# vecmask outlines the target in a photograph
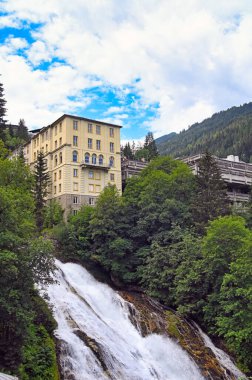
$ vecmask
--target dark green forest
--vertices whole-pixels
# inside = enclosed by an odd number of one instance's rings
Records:
[[[241,160],[248,162],[252,162],[252,102],[238,107],[233,107],[227,110],[217,113],[200,123],[193,124],[190,128],[179,133],[173,136],[167,140],[164,136],[156,140],[158,150],[161,155],[170,155],[173,157],[185,157],[196,154],[203,153],[208,150],[213,154],[219,157],[225,158],[226,156],[231,154],[239,156]]]
[[[174,308],[183,316],[196,321],[214,338],[222,341],[244,371],[251,374],[252,366],[251,356],[252,340],[252,252],[251,207],[241,216],[228,204],[224,184],[213,161],[211,165],[206,164],[212,158],[208,153],[202,160],[198,177],[193,176],[186,164],[168,157],[159,157],[150,162],[149,166],[137,177],[130,178],[121,197],[114,186],[108,186],[99,197],[95,207],[85,206],[63,227],[55,227],[54,234],[60,244],[61,257],[65,260],[77,260],[83,264],[96,270],[105,271],[120,288],[136,287],[154,297],[166,306]]]
[[[38,292],[34,285],[36,283],[47,284],[51,282],[54,268],[54,248],[51,241],[40,236],[36,227],[35,219],[34,178],[29,169],[24,163],[23,158],[7,159],[9,151],[0,139],[0,282],[0,371],[18,375],[21,380],[45,380],[58,380],[58,374],[55,345],[53,334],[56,324],[45,301],[39,297]]]

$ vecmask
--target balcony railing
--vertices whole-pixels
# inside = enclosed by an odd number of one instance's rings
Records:
[[[99,169],[108,171],[108,170],[112,167],[107,164],[103,163],[101,164],[97,163],[95,164],[91,162],[85,162],[85,160],[81,161],[80,165],[82,168],[86,168]]]

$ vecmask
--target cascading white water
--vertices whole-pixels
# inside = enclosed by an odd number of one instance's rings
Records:
[[[199,326],[195,323],[194,325],[199,332],[206,346],[210,348],[211,350],[215,355],[224,371],[228,370],[228,372],[232,374],[232,376],[238,379],[244,379],[246,380],[246,376],[236,367],[230,358],[228,354],[227,354],[222,350],[216,347],[208,336],[201,330]],[[226,378],[231,378],[228,374]]]
[[[129,304],[107,285],[100,283],[81,266],[71,263],[64,264],[56,260],[58,270],[56,276],[58,283],[49,286],[47,292],[54,309],[54,316],[58,323],[56,334],[60,340],[63,347],[60,359],[64,380],[103,380],[107,379],[122,380],[150,380],[154,379],[165,380],[199,380],[203,378],[194,362],[189,357],[176,343],[167,337],[155,334],[142,337],[140,333],[130,321]]]

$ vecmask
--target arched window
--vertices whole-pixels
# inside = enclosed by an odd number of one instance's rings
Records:
[[[99,155],[99,165],[103,165],[103,155]]]
[[[89,153],[85,153],[85,163],[89,163],[90,158],[90,154]]]
[[[78,152],[77,151],[73,151],[73,162],[77,162],[78,160]]]
[[[55,155],[54,160],[55,164],[55,168],[58,164],[58,160],[57,155]]]
[[[60,152],[59,157],[59,163],[61,164],[63,160],[62,157],[62,152]]]
[[[97,158],[96,154],[93,154],[92,157],[92,164],[96,164]]]
[[[111,156],[109,159],[109,165],[110,167],[114,167],[114,157]]]

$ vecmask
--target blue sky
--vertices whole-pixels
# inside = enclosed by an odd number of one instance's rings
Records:
[[[252,85],[252,4],[250,0],[225,0],[221,1],[191,0],[126,0],[122,2],[115,0],[76,0],[72,3],[67,0],[44,0],[38,4],[35,0],[0,0],[0,65],[1,81],[4,85],[8,110],[7,119],[15,124],[22,117],[30,129],[41,127],[52,122],[64,113],[73,114],[123,125],[122,140],[142,141],[147,131],[152,131],[156,137],[175,131],[179,131],[223,109],[251,101]]]

